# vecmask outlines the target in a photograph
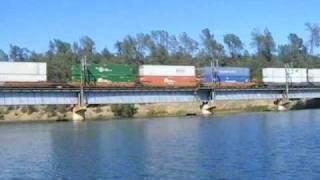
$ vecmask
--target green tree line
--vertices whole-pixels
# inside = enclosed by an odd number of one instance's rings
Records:
[[[295,33],[289,33],[287,43],[277,45],[271,32],[266,28],[262,31],[255,29],[251,32],[251,43],[246,46],[243,42],[236,34],[230,33],[225,34],[223,38],[223,42],[218,42],[210,29],[206,28],[201,31],[198,39],[193,39],[185,32],[178,35],[173,35],[166,31],[162,30],[151,31],[150,33],[139,33],[135,35],[128,35],[114,44],[115,52],[111,52],[107,47],[97,52],[94,40],[87,36],[82,37],[79,41],[71,43],[56,39],[49,42],[49,49],[45,52],[37,52],[31,51],[27,48],[23,48],[16,45],[10,45],[10,51],[6,52],[0,49],[0,61],[22,61],[47,62],[48,66],[48,80],[55,82],[66,82],[70,80],[70,69],[72,65],[78,63],[83,56],[87,56],[88,63],[95,63],[99,64],[112,63],[149,64],[188,65],[202,66],[210,64],[213,59],[218,59],[220,66],[250,67],[252,78],[259,80],[261,77],[261,69],[265,67],[282,67],[288,62],[292,67],[315,68],[320,68],[320,58],[315,51],[320,45],[320,26],[317,24],[306,23],[305,26],[309,35],[308,39],[304,40]],[[252,52],[248,51],[251,47],[255,50]]]

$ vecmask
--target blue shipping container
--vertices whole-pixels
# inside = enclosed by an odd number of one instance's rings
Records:
[[[211,67],[201,67],[200,70],[201,82],[204,83],[208,83],[213,81],[213,77],[214,79],[216,76],[216,81],[221,82],[249,82],[250,75],[250,71],[249,68],[233,67],[219,67],[216,73],[214,69],[213,71]]]

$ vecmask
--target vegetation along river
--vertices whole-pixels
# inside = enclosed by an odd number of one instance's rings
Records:
[[[127,120],[95,121],[76,123],[71,122],[51,123],[0,123],[0,179],[154,179],[309,179],[320,176],[320,110],[305,110],[279,113],[272,112],[264,113],[245,113],[220,117],[191,117]]]

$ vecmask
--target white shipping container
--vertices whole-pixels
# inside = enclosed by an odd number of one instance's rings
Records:
[[[308,79],[309,83],[316,85],[320,85],[320,69],[308,69]]]
[[[0,62],[0,82],[32,82],[47,81],[47,67],[46,63],[28,62]]]
[[[139,68],[139,75],[142,76],[195,76],[195,67],[193,66],[177,66],[159,65],[141,65]]]
[[[288,79],[288,83],[291,85],[304,85],[308,84],[307,71],[307,69],[301,68],[291,68],[287,69],[287,73],[285,68],[264,68],[262,71],[263,79],[262,79],[264,84],[271,85],[285,85]],[[288,76],[287,78],[287,74],[288,72]]]

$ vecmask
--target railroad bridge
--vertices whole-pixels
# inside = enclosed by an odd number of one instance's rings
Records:
[[[0,88],[0,105],[6,106],[7,105],[88,105],[124,104],[158,103],[169,103],[202,102],[211,102],[227,100],[264,100],[269,99],[276,100],[285,98],[290,99],[305,99],[320,98],[320,88],[292,88],[288,89],[279,87],[280,88],[258,88],[242,89],[234,88],[230,89],[222,88],[215,89],[207,88],[182,88],[178,89],[172,88],[109,88],[103,89],[85,88],[82,90],[74,88]]]

